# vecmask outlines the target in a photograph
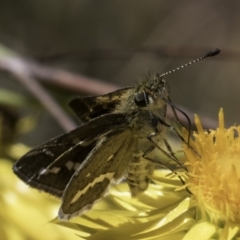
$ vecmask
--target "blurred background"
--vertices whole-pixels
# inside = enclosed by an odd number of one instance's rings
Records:
[[[166,77],[171,89],[171,98],[174,103],[191,112],[216,121],[219,108],[223,107],[225,111],[227,124],[240,123],[239,80],[239,73],[240,53],[239,49],[240,35],[238,27],[240,22],[240,17],[239,13],[240,5],[239,1],[199,1],[195,0],[175,1],[161,1],[157,0],[143,1],[114,1],[106,0],[98,1],[60,0],[56,1],[18,0],[1,0],[0,5],[0,29],[1,57],[3,63],[7,53],[2,49],[6,47],[28,62],[36,64],[40,69],[44,67],[64,70],[64,73],[71,73],[75,76],[84,76],[88,80],[100,80],[111,85],[103,85],[101,89],[90,82],[77,88],[71,81],[71,76],[63,75],[58,76],[54,73],[41,73],[32,66],[29,70],[34,80],[38,80],[41,85],[62,107],[66,107],[68,102],[72,97],[85,94],[97,94],[110,91],[115,87],[122,87],[136,84],[140,78],[144,78],[149,72],[163,73],[203,55],[210,50],[217,47],[222,49],[221,54]],[[24,136],[24,142],[34,146],[64,131],[44,109],[36,98],[26,88],[16,75],[10,74],[15,69],[0,71],[0,84],[1,88],[27,97],[21,107],[21,113],[27,111],[39,111],[37,128],[30,134]],[[12,94],[9,100],[13,101]]]
[[[240,20],[240,2],[236,0],[229,1],[217,0],[206,1],[186,0],[178,1],[170,0],[166,1],[152,0],[145,1],[133,0],[129,1],[125,0],[118,1],[108,0],[95,1],[89,0],[0,0],[0,103],[2,144],[7,143],[23,143],[30,147],[35,146],[57,135],[73,128],[77,123],[76,119],[66,106],[69,101],[73,96],[102,94],[121,87],[135,85],[150,72],[163,73],[193,60],[218,47],[222,50],[220,55],[206,60],[165,77],[170,86],[172,101],[191,116],[195,112],[205,119],[205,126],[211,128],[216,127],[217,115],[220,107],[224,108],[227,126],[240,122],[239,79],[240,67],[240,32],[239,28]],[[11,159],[17,158],[20,153],[10,155]]]

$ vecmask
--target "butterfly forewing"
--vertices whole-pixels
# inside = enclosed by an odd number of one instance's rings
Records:
[[[135,90],[131,87],[127,87],[104,95],[98,96],[79,97],[74,99],[70,101],[69,106],[74,112],[76,115],[82,122],[86,122],[102,115],[110,113],[114,111],[118,105],[125,101],[129,94],[133,92]]]
[[[129,128],[121,128],[101,136],[94,148],[76,172],[75,172],[67,186],[63,196],[63,202],[58,216],[63,219],[68,219],[76,215],[80,214],[84,211],[92,207],[92,205],[101,199],[106,193],[111,183],[121,179],[126,173],[127,165],[131,162],[133,153],[136,148],[136,142],[131,133]]]
[[[98,138],[105,133],[110,131],[110,132],[122,126],[126,127],[127,123],[124,114],[108,114],[92,120],[86,123],[74,130],[68,133],[51,140],[50,141],[35,148],[22,157],[13,167],[15,174],[28,184],[43,191],[48,192],[56,196],[61,197],[67,184],[78,167],[85,159],[94,147]]]

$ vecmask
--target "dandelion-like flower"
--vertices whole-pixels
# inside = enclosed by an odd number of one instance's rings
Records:
[[[225,128],[224,123],[224,118],[223,109],[221,109],[219,113],[219,127],[215,130],[205,131],[202,126],[199,117],[195,115],[195,120],[197,131],[193,135],[194,140],[191,141],[189,145],[184,144],[185,160],[185,164],[188,170],[188,177],[186,185],[193,195],[192,200],[195,201],[200,214],[197,218],[203,222],[208,223],[208,226],[211,226],[213,232],[218,237],[215,239],[233,239],[234,235],[237,238],[240,224],[240,196],[239,192],[240,186],[240,126],[233,126],[228,129]],[[202,234],[200,232],[195,232],[195,234]],[[185,138],[188,133],[185,132]]]

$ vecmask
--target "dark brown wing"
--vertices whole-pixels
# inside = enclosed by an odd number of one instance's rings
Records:
[[[33,149],[21,158],[14,164],[13,169],[14,173],[25,182],[31,186],[40,190],[47,192],[56,196],[61,197],[66,186],[76,170],[82,163],[95,146],[98,137],[105,133],[113,131],[116,129],[125,129],[128,124],[123,114],[107,114],[90,121],[82,125],[76,129],[68,133],[53,139],[48,142]]]
[[[70,101],[69,106],[73,111],[79,119],[81,122],[85,122],[90,121],[90,120],[105,114],[112,113],[121,102],[121,101],[125,101],[126,99],[133,90],[133,87],[127,87],[104,95],[87,97],[79,97],[74,99]]]
[[[67,186],[62,199],[63,202],[59,212],[59,217],[62,219],[68,219],[80,214],[89,209],[106,194],[111,183],[120,178],[124,175],[128,164],[132,159],[133,154],[136,149],[137,142],[128,127],[123,131],[119,130],[100,137],[97,144],[79,168],[72,177]]]

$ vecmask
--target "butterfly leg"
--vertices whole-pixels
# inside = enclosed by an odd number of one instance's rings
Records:
[[[155,148],[154,144],[153,146],[152,144],[144,153],[142,156],[142,157],[151,162],[155,163],[159,166],[163,168],[168,169],[176,175],[177,175],[180,180],[184,186],[185,182],[182,178],[182,177],[178,175],[176,171],[170,166],[167,164],[162,163],[159,161],[152,158],[148,156],[150,152],[151,153]],[[169,154],[163,149],[158,146],[156,147],[161,150],[166,156],[173,160],[170,154]],[[187,188],[186,188],[188,192],[189,192]]]
[[[150,153],[156,148],[158,149],[165,155],[172,160],[178,164],[184,169],[187,171],[187,169],[182,165],[173,152],[171,147],[165,138],[164,141],[165,145],[169,152],[169,153],[163,149],[157,144],[154,142],[153,137],[157,135],[157,131],[151,134],[146,138],[153,144],[144,152],[143,157],[148,160],[152,162],[157,163],[164,168],[166,168],[168,169],[175,174],[179,178],[183,185],[185,184],[185,182],[181,176],[170,166],[167,164],[160,163],[160,162],[147,156]],[[191,194],[190,190],[186,187],[186,190]]]
[[[189,140],[190,142],[190,139],[187,141],[181,136],[174,126],[169,125],[169,129],[175,133],[181,140],[182,142],[188,146],[188,148],[190,148],[193,152],[194,150],[195,155],[196,154],[200,157],[201,157],[197,151],[191,146]]]
[[[166,156],[170,159],[177,163],[179,165],[184,169],[186,170],[186,169],[180,162],[175,155],[171,147],[168,142],[164,138],[164,143],[168,151],[168,152],[161,147],[155,142],[153,138],[158,135],[156,132],[151,134],[147,137],[150,142],[151,142],[152,146],[153,146],[159,150]],[[146,157],[146,154],[148,154],[152,151],[154,150],[150,148],[152,147],[150,145],[150,147],[143,155],[143,157]]]
[[[157,119],[159,123],[160,123],[165,126],[177,135],[184,144],[185,144],[192,150],[200,157],[201,157],[197,151],[190,145],[190,138],[189,136],[187,142],[183,137],[176,129],[174,126],[168,124],[160,119]],[[156,129],[155,128],[155,132],[149,135],[148,138],[149,140],[149,138],[153,137],[158,134],[158,130]],[[166,142],[164,143],[168,150],[169,150],[170,145],[168,144],[166,140],[163,140]],[[171,155],[171,152],[174,153],[171,151],[169,151]],[[178,122],[180,122],[179,119]],[[178,161],[177,158],[176,160]],[[154,136],[151,136],[152,135]]]
[[[158,161],[160,160],[156,160],[154,159],[149,157],[149,154],[156,148],[152,145],[143,153],[142,157],[147,160],[149,161],[157,164],[164,168],[166,168],[166,165],[165,165],[160,162]]]

